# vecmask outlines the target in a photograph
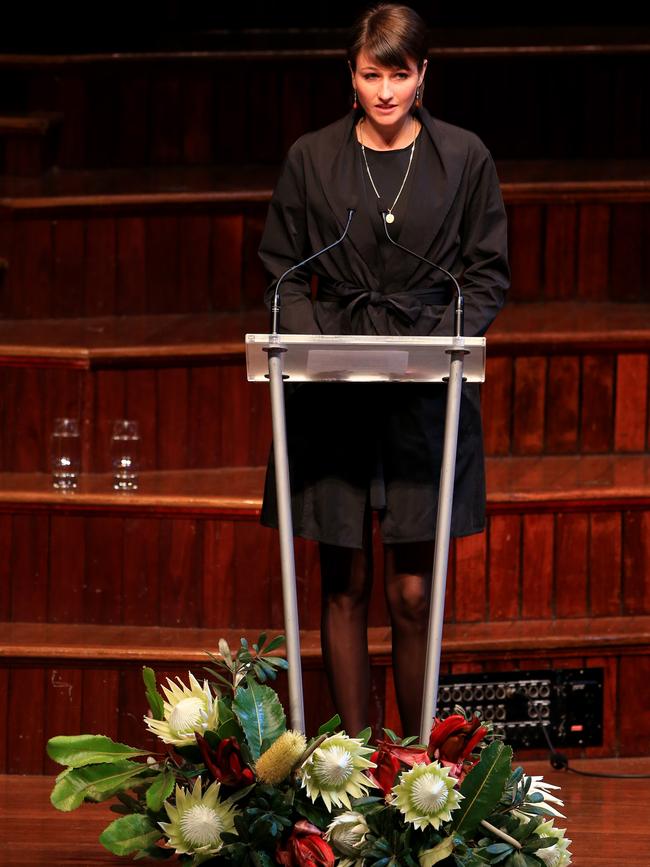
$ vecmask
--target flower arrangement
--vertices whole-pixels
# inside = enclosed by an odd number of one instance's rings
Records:
[[[244,638],[234,655],[223,639],[206,672],[212,677],[200,683],[190,672],[187,683],[168,681],[160,694],[153,670],[142,670],[150,711],[143,721],[165,746],[159,754],[137,749],[100,735],[60,736],[48,741],[48,755],[66,768],[57,778],[50,800],[59,810],[70,811],[84,803],[116,799],[111,809],[119,815],[102,833],[99,841],[115,855],[232,867],[397,867],[452,867],[499,865],[503,867],[565,867],[571,863],[568,838],[554,824],[563,802],[551,792],[558,788],[511,767],[512,753],[477,717],[468,718],[461,708],[444,720],[435,719],[428,744],[417,744],[385,728],[386,737],[370,747],[370,729],[352,737],[338,729],[338,715],[323,725],[314,739],[287,729],[283,708],[275,691],[267,683],[287,661],[273,654],[285,639],[262,636],[251,647]]]

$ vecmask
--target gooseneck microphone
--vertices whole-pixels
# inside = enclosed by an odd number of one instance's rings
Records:
[[[456,303],[454,315],[454,325],[455,337],[464,337],[464,300],[460,286],[454,275],[436,263],[424,257],[395,241],[391,236],[388,230],[388,225],[385,217],[389,210],[380,202],[378,206],[386,236],[390,243],[405,252],[423,262],[432,266],[445,274],[453,281],[456,291]]]
[[[348,207],[348,213],[347,222],[343,232],[337,240],[288,269],[281,275],[276,284],[271,311],[271,334],[277,336],[279,332],[280,298],[279,290],[282,282],[288,275],[337,246],[344,240],[348,232],[353,217],[356,211],[356,207]]]

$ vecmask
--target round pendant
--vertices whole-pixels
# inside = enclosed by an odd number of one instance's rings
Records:
[[[394,222],[395,218],[393,214],[389,212],[390,213],[387,213],[385,218],[387,223],[391,224]]]

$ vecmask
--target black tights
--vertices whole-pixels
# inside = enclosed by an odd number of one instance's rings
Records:
[[[368,611],[371,592],[373,567],[370,534],[369,529],[365,534],[363,550],[320,544],[322,592],[321,641],[324,662],[334,703],[347,733],[353,736],[368,725],[369,688],[370,672],[367,635]],[[433,542],[384,545],[384,587],[392,628],[392,659],[397,699],[404,735],[419,735],[424,674],[433,552]]]

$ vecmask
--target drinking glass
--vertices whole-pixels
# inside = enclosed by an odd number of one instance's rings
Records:
[[[132,491],[138,489],[138,478],[140,439],[138,425],[136,421],[126,419],[114,420],[111,439],[111,461],[113,476],[113,489],[120,491]]]
[[[81,461],[79,420],[70,418],[56,418],[54,422],[53,430],[51,436],[51,459],[52,481],[53,487],[60,490],[72,490],[77,487]]]

